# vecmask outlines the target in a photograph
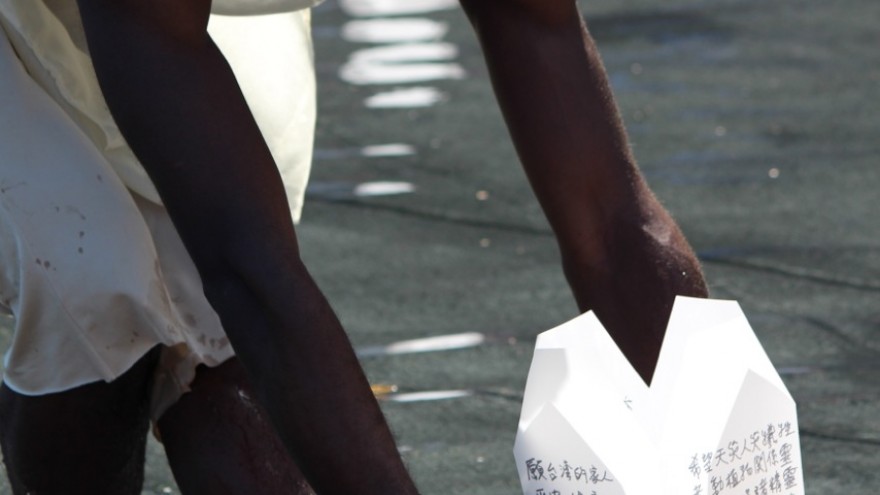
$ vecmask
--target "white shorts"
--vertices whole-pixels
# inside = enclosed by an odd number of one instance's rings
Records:
[[[0,0],[0,261],[0,309],[14,316],[14,332],[5,359],[4,383],[19,394],[36,395],[64,391],[87,383],[117,379],[154,346],[164,346],[155,382],[152,417],[157,418],[187,390],[199,364],[215,366],[235,355],[216,315],[203,295],[200,279],[151,183],[120,135],[104,105],[81,35],[77,11],[70,12],[71,0]],[[298,219],[311,159],[315,112],[315,92],[308,10],[247,17],[212,17],[212,36],[227,56],[284,177],[293,217]]]

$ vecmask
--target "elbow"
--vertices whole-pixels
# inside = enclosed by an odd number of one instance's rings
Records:
[[[301,291],[301,281],[309,278],[307,270],[301,259],[295,242],[284,242],[278,238],[236,234],[224,236],[223,240],[210,243],[193,255],[204,286],[205,293],[212,305],[223,304],[238,304],[242,301],[249,300],[269,301],[281,294],[293,295]]]

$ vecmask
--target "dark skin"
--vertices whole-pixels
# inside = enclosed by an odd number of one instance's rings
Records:
[[[309,493],[296,465],[318,494],[416,493],[343,330],[302,263],[278,172],[227,65],[205,31],[211,0],[78,0],[96,70],[108,104],[124,135],[153,180],[203,279],[206,295],[219,314],[240,362],[202,370],[189,393],[158,422],[175,474],[184,493],[289,493],[294,489]],[[483,47],[498,100],[527,176],[557,237],[567,278],[581,311],[593,310],[643,378],[650,382],[674,296],[706,296],[706,287],[697,260],[678,227],[649,190],[632,157],[599,55],[573,0],[461,0]],[[42,473],[63,468],[64,456],[51,459],[22,447],[28,442],[51,446],[59,437],[42,433],[39,411],[45,405],[4,388],[0,396],[4,454],[18,493],[79,493],[137,494],[142,471],[127,469],[142,461],[145,414],[132,424],[127,414],[110,414],[79,425],[88,434],[107,436],[107,428],[134,431],[127,451],[78,449],[81,465],[97,466],[87,473],[105,473],[102,483],[71,477],[51,486]],[[65,408],[85,410],[126,397],[133,413],[143,402],[135,396],[147,388],[143,362],[115,382],[58,394]],[[275,486],[260,486],[266,477],[228,468],[250,464],[273,464],[282,472]],[[245,434],[233,429],[254,421]]]
[[[264,407],[279,436],[317,493],[417,493],[397,453],[395,444],[344,331],[300,259],[298,246],[277,168],[250,113],[229,66],[206,32],[210,0],[79,0],[79,5],[92,57],[107,103],[126,139],[147,170],[200,273],[209,302],[216,309],[259,403]]]
[[[10,485],[16,495],[35,494],[92,493],[101,495],[120,494],[140,494],[143,478],[144,451],[149,424],[149,379],[159,356],[154,352],[141,360],[111,386],[102,382],[79,387],[68,392],[32,397],[17,394],[4,385],[0,390],[0,435]]]
[[[563,269],[581,312],[593,310],[642,378],[650,383],[675,295],[707,297],[707,289],[698,261],[677,225],[648,188],[631,153],[596,45],[591,37],[573,0],[460,0],[481,42],[499,104],[526,174],[556,236],[563,260]]]
[[[200,367],[190,392],[181,397],[158,421],[162,442],[177,484],[182,493],[212,495],[257,493],[271,495],[310,495],[314,493],[271,425],[262,407],[257,403],[239,360],[234,358],[215,368]]]
[[[154,350],[112,383],[93,383],[64,392],[34,397],[19,395],[4,385],[0,390],[0,436],[10,485],[15,495],[38,494],[138,495],[142,492],[146,438],[150,425],[148,408],[152,375],[158,356]],[[314,495],[313,491],[275,432],[261,407],[253,401],[251,390],[238,359],[234,358],[215,368],[200,367],[191,389],[161,417],[157,424],[169,463],[181,492],[186,494],[229,495],[252,493],[271,495]]]

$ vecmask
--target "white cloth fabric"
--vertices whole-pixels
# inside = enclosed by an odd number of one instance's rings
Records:
[[[216,365],[234,355],[217,316],[204,297],[199,277],[148,177],[121,136],[103,101],[85,44],[75,2],[68,0],[0,0],[0,265],[0,308],[14,315],[15,327],[11,345],[5,356],[5,384],[21,394],[36,395],[67,390],[86,383],[117,378],[153,346],[166,345],[156,379],[154,418],[186,391],[198,364]],[[299,217],[311,156],[315,111],[315,89],[308,9],[275,14],[240,17],[212,16],[210,31],[229,61],[281,171],[294,219]]]
[[[270,15],[229,16],[213,14],[208,31],[229,62],[282,174],[294,221],[299,220],[311,160],[315,115],[315,86],[309,9]],[[76,2],[69,0],[0,0],[0,21],[31,76],[64,110],[95,144],[130,189],[150,201],[160,203],[160,199],[146,173],[125,142],[104,102],[87,49]],[[250,5],[252,12],[271,11],[277,2],[269,0],[241,0],[242,4]],[[288,1],[291,8],[317,3],[312,0]],[[229,0],[223,4],[232,5],[235,1]]]
[[[275,13],[289,12],[312,7],[322,2],[324,0],[212,0],[212,13],[220,15],[234,15],[241,16],[274,14]]]

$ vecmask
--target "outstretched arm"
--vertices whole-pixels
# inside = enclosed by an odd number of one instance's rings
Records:
[[[553,229],[561,251],[564,271],[581,311],[593,310],[645,381],[651,379],[675,295],[706,296],[707,292],[699,264],[679,228],[649,190],[634,161],[596,46],[587,31],[574,0],[460,0],[480,39],[497,97],[521,161],[537,197]]]
[[[286,446],[318,493],[407,494],[416,492],[401,462],[389,430],[341,326],[300,260],[296,238],[278,172],[229,68],[205,30],[211,0],[78,0],[98,78],[109,106],[126,139],[151,176],[203,280],[206,295],[217,312],[257,394]]]

